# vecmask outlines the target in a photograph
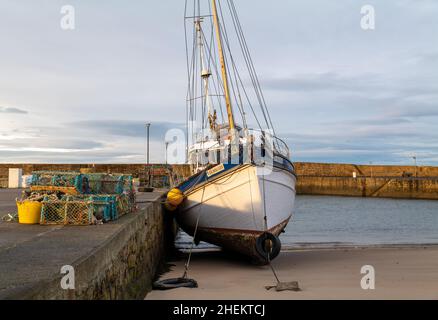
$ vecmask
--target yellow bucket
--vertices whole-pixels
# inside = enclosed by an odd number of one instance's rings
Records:
[[[18,215],[20,225],[21,224],[39,224],[41,215],[42,203],[38,202],[30,201],[22,201],[24,202],[17,201]]]

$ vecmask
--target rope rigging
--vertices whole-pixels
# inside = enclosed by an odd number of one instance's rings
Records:
[[[213,4],[217,5],[217,14],[219,34],[219,38],[215,39],[214,24],[214,14],[211,1],[207,0],[185,0],[185,34],[188,76],[187,105],[187,122],[201,123],[202,136],[209,125],[210,110],[206,106],[206,100],[210,99],[209,103],[212,109],[218,112],[219,119],[224,125],[226,117],[225,100],[228,84],[230,93],[230,104],[234,106],[237,112],[239,122],[245,130],[252,126],[262,131],[267,130],[272,130],[275,136],[275,131],[272,121],[248,45],[241,22],[238,16],[234,0],[217,0]],[[226,69],[228,78],[221,77],[220,61],[217,50],[218,41],[222,41],[223,63]],[[202,65],[212,74],[207,80],[211,83],[206,93],[203,89],[202,78]],[[239,58],[233,53],[232,46],[239,47],[240,51]],[[191,140],[196,140],[196,130],[192,127],[190,134]],[[238,69],[238,65],[243,66],[245,73]],[[252,85],[252,90],[248,91],[248,84]],[[231,29],[227,29],[226,25],[232,25]],[[256,111],[255,105],[259,105]],[[202,39],[200,44],[198,39]],[[205,57],[206,61],[201,61]]]

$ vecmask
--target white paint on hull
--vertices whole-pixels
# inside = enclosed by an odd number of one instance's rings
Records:
[[[199,217],[199,229],[221,229],[243,231],[253,231],[262,232],[266,230],[264,218],[264,212],[265,206],[263,202],[264,196],[266,201],[267,229],[271,229],[291,218],[293,211],[295,199],[295,189],[296,179],[293,174],[285,170],[276,169],[270,174],[264,177],[256,175],[261,169],[254,165],[245,165],[230,173],[214,180],[189,193],[178,214],[178,220],[185,231],[191,232],[195,227]],[[265,192],[262,190],[265,185]]]
[[[258,175],[258,182],[262,201],[265,200],[267,216],[267,230],[272,229],[292,217],[295,202],[296,190],[296,177],[288,171],[274,168],[273,172],[266,176]],[[260,174],[261,168],[256,169]],[[265,188],[266,192],[263,192],[263,188]]]

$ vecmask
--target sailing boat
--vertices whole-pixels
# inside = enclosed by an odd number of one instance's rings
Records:
[[[168,204],[176,210],[176,218],[182,229],[193,237],[196,243],[204,241],[252,258],[256,261],[266,261],[274,259],[280,252],[281,245],[279,237],[292,217],[295,199],[296,176],[289,149],[285,142],[277,137],[265,101],[233,0],[194,0],[192,9],[186,0],[186,32],[188,59],[189,83],[187,102],[187,146],[187,158],[194,171],[194,175],[168,193]],[[226,27],[228,21],[234,27],[235,41],[240,47],[240,59],[231,51],[232,39]],[[238,65],[238,58],[246,66],[247,78],[243,77]],[[252,90],[246,89],[245,82],[252,83]],[[254,99],[259,106],[260,111],[256,112]],[[250,129],[251,122],[255,124],[255,129]]]

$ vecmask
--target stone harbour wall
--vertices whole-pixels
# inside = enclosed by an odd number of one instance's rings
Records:
[[[422,199],[436,199],[436,182],[438,178],[438,167],[424,166],[398,166],[339,164],[311,163],[295,163],[298,180],[297,190],[298,194],[333,195],[369,197],[388,197]],[[46,170],[77,171],[83,168],[90,168],[97,172],[120,173],[128,173],[136,177],[146,170],[146,165],[139,164],[20,164],[0,164],[0,187],[6,187],[8,179],[8,168],[22,168],[25,175],[30,174],[34,171]],[[177,165],[171,167],[182,176],[190,176],[190,166],[184,165]],[[354,173],[357,178],[352,178]]]
[[[295,165],[298,176],[335,177],[353,177],[353,173],[355,172],[357,176],[376,177],[401,177],[404,175],[410,175],[420,177],[438,177],[438,167],[424,166],[406,166],[384,165],[366,165],[344,164],[311,163],[295,163]]]
[[[29,289],[25,295],[20,294],[20,299],[73,299],[85,300],[144,299],[146,293],[150,291],[155,278],[165,260],[166,253],[170,250],[174,239],[174,227],[172,219],[163,212],[160,200],[149,204],[138,213],[134,213],[127,216],[120,230],[98,248],[72,265],[75,269],[76,289],[67,291],[60,288],[61,275],[55,277],[51,280]]]
[[[297,193],[301,195],[316,195],[339,196],[362,197],[392,198],[413,199],[421,199],[438,200],[438,178],[405,178],[397,177],[393,178],[373,177],[360,177],[356,178],[344,177],[310,177],[302,176],[298,178]]]
[[[17,168],[23,170],[23,175],[29,175],[36,171],[73,171],[78,172],[82,169],[88,169],[93,172],[100,173],[130,174],[137,178],[147,170],[148,166],[144,164],[0,164],[0,188],[7,188],[8,182],[9,168]],[[182,176],[190,176],[190,166],[184,165],[171,165],[170,167],[177,173]]]

